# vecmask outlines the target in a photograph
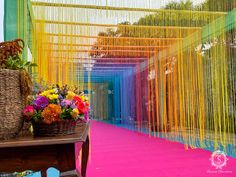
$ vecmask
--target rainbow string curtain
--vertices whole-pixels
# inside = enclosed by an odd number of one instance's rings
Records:
[[[32,22],[35,32],[32,37],[34,51],[34,60],[40,65],[34,72],[50,84],[54,83],[74,85],[78,85],[88,93],[91,100],[93,117],[103,120],[109,121],[160,137],[185,143],[187,147],[201,147],[211,149],[222,149],[231,154],[235,154],[235,127],[235,65],[234,53],[235,47],[235,11],[230,11],[235,5],[234,1],[230,4],[225,1],[221,3],[209,1],[206,6],[192,7],[185,10],[177,10],[175,6],[161,9],[160,4],[164,5],[166,1],[143,1],[142,8],[137,3],[113,1],[100,2],[88,0],[84,1],[52,1],[32,1]]]

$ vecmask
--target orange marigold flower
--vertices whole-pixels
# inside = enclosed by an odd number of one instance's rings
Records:
[[[44,122],[48,124],[52,124],[51,123],[59,120],[60,116],[60,115],[62,112],[61,107],[59,105],[55,104],[49,104],[43,111],[41,114],[44,119]]]

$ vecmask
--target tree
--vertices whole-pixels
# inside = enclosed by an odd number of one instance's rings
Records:
[[[188,1],[183,2],[185,1],[177,2],[175,2],[173,1],[167,4],[164,8],[164,9],[168,9],[183,10],[193,10],[195,8],[192,1],[190,0],[186,0]]]
[[[98,35],[99,37],[94,45],[91,50],[90,56],[95,57],[126,57],[144,57],[150,53],[146,52],[148,46],[156,46],[160,45],[160,42],[153,40],[142,40],[141,42],[135,39],[134,40],[124,39],[124,37],[151,38],[164,38],[185,37],[190,31],[182,31],[177,29],[173,30],[163,29],[145,28],[140,28],[140,26],[169,26],[192,27],[200,27],[204,26],[208,24],[217,17],[209,14],[203,14],[199,12],[202,9],[207,9],[215,0],[208,0],[207,2],[197,6],[194,6],[191,0],[176,2],[173,1],[162,8],[167,10],[167,11],[164,11],[147,15],[141,18],[136,22],[132,24],[130,22],[126,21],[117,25],[123,25],[116,28],[118,29],[110,28],[106,31],[100,32]],[[145,52],[142,53],[124,52],[118,52],[114,50],[123,49],[118,45],[123,46],[144,46],[144,48],[137,49]],[[199,10],[191,13],[181,12],[181,10]],[[135,47],[131,48],[127,47],[128,51],[137,50]],[[149,51],[153,51],[156,48],[148,48]],[[167,43],[161,43],[161,45],[167,45],[170,43],[166,42]],[[178,10],[176,11],[168,11],[167,9]]]
[[[203,9],[201,10],[214,11],[230,11],[236,7],[236,0],[205,0],[207,1],[198,7],[199,8]]]

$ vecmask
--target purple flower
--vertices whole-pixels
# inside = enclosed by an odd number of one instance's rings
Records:
[[[61,105],[62,107],[66,107],[66,108],[70,107],[72,103],[71,100],[64,99],[63,101],[62,99]]]
[[[73,103],[69,106],[74,109],[78,107],[74,104],[76,103]]]
[[[47,98],[43,96],[37,96],[33,102],[33,107],[38,110],[42,110],[46,107],[48,106],[49,102]]]
[[[63,100],[63,96],[61,95],[59,95],[58,98],[59,100]]]

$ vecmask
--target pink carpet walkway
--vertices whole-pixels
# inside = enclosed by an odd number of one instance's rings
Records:
[[[100,122],[92,121],[91,124],[91,155],[89,165],[88,163],[87,177],[223,177],[236,177],[236,158],[229,158],[226,167],[223,167],[222,171],[217,171],[211,164],[210,160],[211,152],[200,149],[185,150],[183,144],[171,142],[157,138],[150,138],[146,135]]]

